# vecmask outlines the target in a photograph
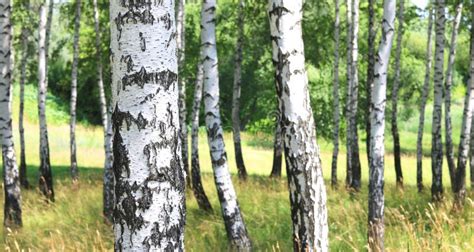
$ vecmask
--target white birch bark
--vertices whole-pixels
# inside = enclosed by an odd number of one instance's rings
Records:
[[[28,59],[29,48],[28,43],[28,37],[30,32],[27,27],[23,25],[21,33],[21,48],[20,73],[20,94],[19,117],[19,124],[20,146],[20,165],[19,170],[20,182],[21,186],[25,188],[29,188],[29,183],[27,177],[26,150],[25,149],[25,140],[24,117],[24,98],[25,90],[26,74],[26,70]],[[29,13],[30,9],[30,5],[29,1],[26,1],[25,6],[27,12]]]
[[[77,163],[76,144],[75,130],[76,122],[76,115],[77,93],[77,76],[78,72],[79,50],[79,34],[80,26],[81,10],[82,0],[76,0],[76,4],[75,21],[74,28],[73,51],[73,57],[71,79],[71,86],[70,109],[70,169],[71,177],[74,184],[79,178]]]
[[[131,1],[110,1],[111,33],[113,114],[114,146],[115,205],[114,216],[115,250],[122,251],[184,251],[185,197],[185,175],[182,169],[178,99],[179,100],[177,76],[178,70],[176,48],[176,27],[174,11],[174,0],[153,1],[155,2]]]
[[[453,23],[449,55],[447,68],[445,78],[444,92],[445,118],[445,138],[446,154],[451,185],[454,190],[455,177],[455,173],[456,169],[454,157],[454,146],[452,138],[451,106],[451,92],[453,80],[453,72],[455,60],[458,34],[462,14],[463,4],[460,0],[456,6],[456,13],[454,18]]]
[[[368,11],[369,15],[368,22],[368,38],[367,42],[368,50],[367,72],[366,93],[367,106],[366,110],[366,114],[364,118],[366,119],[366,148],[368,163],[370,163],[370,140],[371,136],[370,121],[371,106],[370,105],[372,93],[374,82],[374,68],[376,59],[375,58],[375,41],[377,33],[375,26],[375,6],[376,0],[368,0]]]
[[[14,146],[12,126],[12,95],[13,91],[12,86],[12,52],[12,26],[11,17],[12,9],[11,0],[0,0],[0,26],[1,30],[0,37],[0,137],[2,150],[3,170],[3,181],[5,203],[4,204],[4,226],[9,227],[20,227],[22,223],[21,196],[20,191],[19,171],[17,166]]]
[[[377,60],[375,66],[375,78],[374,87],[371,99],[371,113],[370,117],[371,123],[371,139],[370,141],[371,155],[369,167],[369,182],[368,217],[369,228],[368,226],[369,248],[373,251],[384,251],[384,156],[385,152],[384,143],[385,119],[386,98],[387,84],[387,73],[395,29],[396,7],[396,0],[384,0],[384,10],[382,24],[382,35],[377,54]]]
[[[400,88],[401,58],[402,45],[404,29],[404,0],[400,0],[398,8],[398,19],[397,42],[395,60],[395,75],[393,84],[392,89],[392,97],[391,129],[393,140],[394,149],[393,147],[396,179],[396,183],[397,187],[403,187],[403,177],[401,164],[401,160],[400,139],[398,127],[398,93]]]
[[[352,92],[352,42],[353,42],[352,38],[353,34],[352,29],[352,0],[346,0],[346,24],[347,22],[346,34],[347,38],[346,65],[347,95],[345,112],[346,116],[346,124],[347,122],[346,131],[346,186],[350,187],[352,183],[352,146],[352,132],[350,127]]]
[[[38,47],[39,51],[38,66],[38,114],[40,130],[40,170],[39,187],[41,192],[45,195],[48,200],[54,201],[54,195],[52,175],[50,160],[49,146],[48,133],[46,119],[46,111],[47,81],[47,66],[49,37],[47,28],[49,19],[46,8],[48,6],[52,6],[52,0],[45,0],[40,4],[39,15],[39,28]],[[49,14],[53,14],[51,10]]]
[[[208,136],[208,140],[215,181],[228,238],[232,246],[239,250],[251,250],[251,244],[241,213],[240,208],[230,175],[223,136],[223,130],[220,116],[218,63],[216,41],[216,26],[215,22],[216,0],[203,0],[201,14],[201,39],[202,61],[204,73],[204,89],[203,98],[206,117],[205,119]]]
[[[423,178],[422,174],[423,170],[422,168],[423,150],[423,136],[425,115],[425,111],[426,105],[428,98],[430,89],[432,62],[432,38],[433,16],[433,10],[431,6],[431,0],[429,6],[428,27],[426,57],[426,65],[424,83],[422,93],[420,108],[419,124],[417,138],[417,185],[419,193],[423,190]]]
[[[432,188],[431,186],[432,198],[434,201],[438,201],[442,199],[443,195],[442,172],[443,156],[442,135],[442,128],[441,124],[442,118],[443,90],[444,53],[445,16],[445,0],[435,0],[435,6],[436,10],[435,25],[436,38],[435,43],[435,58],[434,81],[434,102],[432,128],[432,148],[431,152],[432,166]]]
[[[309,98],[308,81],[305,66],[304,48],[301,23],[303,14],[303,0],[286,1],[276,0],[269,0],[268,11],[269,15],[273,52],[272,58],[276,69],[276,81],[279,88],[279,93],[282,104],[282,126],[284,137],[285,155],[287,167],[293,228],[293,242],[295,251],[328,251],[328,228],[326,202],[326,190],[323,181],[319,150],[316,140],[316,133],[314,119]]]
[[[104,166],[103,189],[103,207],[104,205],[103,213],[109,222],[113,223],[113,214],[114,194],[113,190],[114,182],[112,167],[113,163],[112,142],[113,133],[112,130],[111,115],[113,107],[109,105],[109,112],[107,109],[107,102],[104,89],[103,78],[102,51],[101,50],[101,37],[99,17],[99,10],[97,4],[97,0],[93,0],[94,17],[95,40],[97,63],[97,80],[99,91],[100,104],[101,116],[104,133],[104,147],[105,155]]]
[[[333,83],[333,101],[334,111],[333,113],[334,121],[333,144],[334,146],[332,158],[331,173],[331,185],[336,188],[337,184],[337,163],[339,148],[339,137],[340,119],[339,96],[339,39],[340,25],[339,4],[339,0],[335,0],[335,10],[334,33],[335,46],[334,51],[334,60]]]

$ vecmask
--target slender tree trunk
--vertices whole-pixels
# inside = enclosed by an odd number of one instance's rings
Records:
[[[465,100],[460,140],[459,149],[458,160],[453,187],[455,202],[454,204],[456,208],[462,208],[463,206],[466,194],[466,166],[468,158],[469,152],[472,122],[474,107],[474,36],[471,36],[471,51],[470,74],[471,77],[469,81],[469,84]],[[471,29],[474,25],[474,7],[471,7],[472,24]],[[462,11],[462,2],[458,6]],[[461,12],[458,8],[457,12]]]
[[[54,0],[44,0],[42,1],[47,1],[48,11],[46,22],[46,26],[45,45],[46,65],[45,71],[46,73],[46,89],[48,86],[48,64],[47,64],[49,56],[49,48],[51,31],[53,15],[54,7]]]
[[[357,121],[358,99],[358,87],[359,83],[358,78],[358,41],[359,19],[359,0],[352,0],[352,30],[351,55],[351,76],[352,76],[350,96],[350,113],[349,124],[348,128],[351,133],[350,138],[351,136],[351,155],[351,164],[352,175],[351,188],[357,191],[360,189],[361,183],[361,169],[359,152],[358,133]]]
[[[243,52],[244,30],[244,12],[245,4],[244,0],[239,0],[238,17],[237,23],[238,29],[238,35],[235,54],[234,80],[233,87],[232,119],[233,125],[233,135],[236,164],[238,170],[239,178],[245,180],[247,177],[247,173],[242,153],[240,130],[241,125],[240,116],[240,107],[241,85],[241,76],[242,56]]]
[[[79,177],[79,173],[77,165],[76,144],[75,136],[76,118],[77,91],[77,76],[78,72],[79,50],[79,33],[80,27],[81,5],[81,0],[76,0],[76,7],[74,31],[73,54],[72,70],[71,79],[71,88],[70,111],[70,160],[71,162],[70,171],[73,183],[77,182]]]
[[[426,104],[428,99],[430,87],[430,80],[432,64],[432,38],[433,16],[433,11],[431,7],[431,0],[429,5],[428,28],[427,42],[426,61],[426,66],[424,82],[422,93],[420,108],[420,112],[418,132],[417,139],[417,185],[419,193],[423,190],[423,178],[422,174],[423,170],[422,168],[423,150],[423,134],[424,128],[425,112]]]
[[[339,33],[340,27],[339,4],[339,0],[335,0],[335,11],[334,34],[335,45],[334,54],[333,91],[333,102],[334,110],[333,114],[334,118],[334,122],[333,143],[334,147],[332,159],[331,172],[331,183],[332,187],[337,187],[337,163],[339,148],[339,132],[340,120],[339,97]]]
[[[4,185],[3,183],[4,193],[4,226],[9,227],[20,227],[22,223],[21,197],[20,190],[19,172],[16,160],[13,137],[11,108],[12,90],[11,68],[12,56],[11,52],[12,48],[12,30],[11,15],[12,9],[11,0],[2,0],[0,4],[3,8],[0,8],[0,26],[2,30],[0,34],[0,124],[0,133],[2,148],[3,171]]]
[[[434,103],[432,129],[432,149],[431,153],[432,165],[432,186],[431,190],[432,194],[432,198],[435,202],[441,200],[443,196],[442,171],[443,155],[443,150],[441,133],[442,129],[441,125],[442,115],[443,93],[444,44],[445,24],[445,0],[436,0],[436,9],[435,28],[436,26],[435,57],[434,84]]]
[[[471,133],[470,138],[471,136],[470,145],[470,156],[469,160],[470,164],[470,174],[471,190],[474,190],[474,119],[472,122],[471,129]]]
[[[368,0],[368,11],[369,15],[368,20],[368,39],[367,43],[368,47],[367,77],[366,90],[367,100],[366,117],[366,149],[368,161],[370,165],[370,140],[371,136],[370,121],[371,106],[370,105],[372,93],[374,82],[374,76],[375,54],[375,41],[377,32],[375,28],[375,4],[376,0]]]
[[[174,0],[164,0],[152,3],[137,1],[110,1],[112,70],[112,87],[114,110],[112,118],[114,130],[114,149],[115,203],[114,217],[115,251],[184,251],[185,197],[185,175],[182,169],[179,114],[178,62],[176,50]],[[130,19],[133,14],[137,19]]]
[[[272,170],[270,176],[272,178],[281,178],[282,170],[283,147],[281,119],[281,109],[279,104],[278,107],[276,114],[275,123],[274,143],[273,154],[273,159]]]
[[[455,184],[455,174],[456,168],[454,158],[454,150],[452,136],[451,108],[451,93],[453,78],[453,70],[455,61],[456,51],[456,46],[458,33],[461,20],[463,5],[462,1],[459,1],[456,7],[456,15],[453,21],[452,34],[451,39],[451,43],[445,80],[444,93],[445,101],[444,99],[445,111],[445,124],[446,128],[445,133],[446,144],[445,142],[446,150],[446,154],[451,185],[454,191]]]
[[[351,186],[353,177],[352,163],[352,132],[350,126],[351,111],[352,83],[353,79],[352,78],[352,41],[353,43],[352,36],[353,36],[352,29],[352,0],[346,0],[346,7],[347,37],[347,50],[346,55],[347,59],[346,66],[347,93],[346,104],[346,119],[347,123],[346,130],[346,176],[346,186],[349,187]]]
[[[178,67],[180,74],[178,77],[179,95],[179,105],[180,131],[180,135],[182,146],[183,169],[184,169],[186,176],[186,183],[187,187],[191,188],[191,178],[189,170],[188,145],[188,137],[186,120],[187,116],[186,105],[186,85],[185,80],[182,74],[185,64],[185,0],[177,0],[177,13],[176,17],[177,37],[178,63]]]
[[[46,119],[46,108],[47,82],[47,55],[49,40],[48,42],[49,37],[47,29],[48,27],[48,21],[51,17],[47,17],[46,6],[54,5],[51,0],[46,0],[40,4],[39,18],[40,16],[39,29],[39,42],[38,46],[39,50],[38,69],[38,86],[38,107],[40,130],[40,169],[39,187],[41,192],[45,195],[48,200],[54,201],[54,195],[52,173],[50,159],[48,133]]]
[[[312,110],[310,105],[307,74],[305,68],[304,48],[301,23],[303,14],[303,0],[286,1],[269,0],[269,11],[270,27],[273,50],[273,60],[276,70],[276,82],[280,89],[279,96],[282,106],[282,116],[286,164],[290,195],[291,211],[293,226],[293,237],[294,251],[328,251],[328,231],[326,201],[326,190],[323,181],[319,150],[316,140],[316,132]]]
[[[208,140],[214,176],[222,212],[227,233],[231,246],[239,250],[251,250],[251,243],[241,213],[240,208],[230,175],[223,136],[223,130],[220,117],[219,96],[219,87],[218,64],[216,40],[215,23],[216,0],[203,0],[201,14],[201,40],[202,60],[204,75],[204,92],[205,118],[208,135]]]
[[[194,95],[193,109],[192,114],[192,127],[191,140],[192,145],[191,162],[192,188],[199,207],[201,210],[212,212],[212,207],[204,190],[202,183],[200,168],[199,157],[199,116],[201,104],[202,97],[203,75],[203,64],[199,63],[198,66],[195,86]]]
[[[27,176],[26,151],[25,153],[25,138],[24,131],[25,133],[24,124],[24,99],[26,76],[26,69],[28,57],[29,50],[28,43],[28,36],[29,32],[27,28],[23,25],[21,33],[21,45],[22,51],[20,63],[20,95],[19,118],[19,122],[20,144],[20,165],[19,170],[20,182],[21,186],[25,188],[29,188],[29,182]],[[26,4],[26,11],[29,12],[30,6],[28,0]]]
[[[398,21],[397,42],[395,64],[395,74],[392,92],[392,97],[391,131],[393,139],[394,149],[393,147],[394,155],[394,159],[396,178],[396,183],[398,188],[403,188],[403,177],[401,163],[400,143],[400,139],[398,127],[398,94],[400,86],[400,79],[401,65],[400,63],[401,59],[401,55],[404,27],[404,0],[400,0],[398,8]]]
[[[368,217],[368,238],[369,248],[373,251],[384,251],[384,156],[385,152],[384,143],[385,117],[387,82],[387,72],[395,29],[396,7],[396,0],[384,0],[384,11],[382,25],[382,35],[377,55],[377,60],[375,64],[374,87],[371,99],[371,105],[372,109],[370,117],[371,123],[371,142],[370,140],[371,155],[369,167],[369,182]]]
[[[97,0],[93,0],[94,17],[95,40],[97,63],[97,79],[99,90],[100,104],[101,116],[104,133],[104,147],[105,155],[104,166],[103,189],[103,207],[104,205],[103,213],[109,222],[113,223],[114,192],[113,191],[114,184],[113,177],[113,160],[112,143],[113,135],[111,118],[110,118],[113,108],[112,106],[109,106],[109,111],[107,111],[107,102],[104,88],[103,79],[102,51],[101,48],[101,38],[99,18],[99,11],[97,3]]]

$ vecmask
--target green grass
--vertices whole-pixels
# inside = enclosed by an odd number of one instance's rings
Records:
[[[56,203],[46,204],[36,188],[22,191],[24,227],[18,230],[3,229],[0,233],[0,239],[6,241],[0,250],[13,251],[27,250],[38,251],[50,250],[69,251],[100,251],[113,249],[113,234],[110,226],[105,223],[101,215],[102,205],[102,168],[104,156],[102,146],[102,128],[79,125],[77,130],[78,160],[80,167],[80,185],[73,186],[69,177],[69,137],[67,111],[62,104],[52,100],[48,104],[48,113],[51,150],[51,159],[55,181]],[[444,175],[446,198],[443,204],[435,205],[430,204],[429,184],[431,180],[430,163],[428,156],[424,160],[424,178],[426,189],[422,194],[416,193],[416,158],[406,153],[413,153],[416,133],[417,118],[402,122],[402,145],[408,147],[402,158],[405,186],[403,192],[395,188],[393,158],[390,153],[390,139],[387,133],[386,182],[386,232],[385,243],[388,251],[410,250],[417,251],[433,250],[440,251],[474,251],[474,206],[472,188],[464,212],[451,213],[452,202],[447,171]],[[256,251],[291,251],[291,223],[286,178],[274,180],[268,178],[272,163],[271,136],[261,135],[257,136],[244,134],[244,156],[250,176],[247,182],[237,181],[231,135],[226,133],[225,138],[231,171],[234,175],[234,183],[247,227]],[[366,250],[367,216],[367,184],[368,172],[363,143],[361,143],[362,177],[362,191],[356,195],[352,195],[342,188],[334,190],[327,187],[331,251]],[[215,210],[211,215],[199,210],[192,194],[187,191],[187,208],[186,247],[188,251],[227,251],[226,236],[210,165],[209,152],[205,134],[200,134],[200,153],[204,187]],[[35,118],[36,108],[33,88],[30,89],[31,99],[27,100],[28,119],[26,125],[28,173],[30,182],[37,186],[38,148],[38,127]],[[327,141],[319,140],[325,180],[329,184],[332,145]],[[340,153],[338,174],[339,180],[343,185],[345,165],[345,153]],[[428,127],[424,140],[425,152],[429,153],[430,140]],[[455,112],[454,121],[456,133],[460,123],[459,113]],[[14,126],[17,141],[17,121],[15,117]],[[427,124],[432,116],[427,111]],[[459,106],[455,105],[452,112],[458,111]],[[16,98],[13,107],[18,107]]]

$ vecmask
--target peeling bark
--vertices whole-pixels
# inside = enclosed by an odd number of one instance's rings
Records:
[[[432,148],[431,152],[432,166],[432,183],[431,192],[433,201],[438,201],[442,200],[443,196],[442,171],[443,158],[442,131],[441,121],[442,119],[443,89],[444,47],[445,21],[446,20],[445,13],[445,0],[435,0],[435,6],[436,10],[435,25],[436,38],[435,43],[435,58],[434,81],[434,103],[432,129]]]
[[[334,122],[333,143],[334,147],[333,151],[331,169],[331,184],[333,187],[337,187],[337,163],[339,148],[339,137],[340,119],[339,96],[339,39],[340,25],[339,4],[339,0],[335,0],[335,11],[334,34],[335,45],[334,54],[334,60],[333,83],[333,102],[334,110],[333,114],[334,118]]]
[[[384,9],[382,25],[382,35],[376,59],[374,75],[374,87],[371,99],[371,113],[370,117],[371,123],[371,139],[370,141],[371,155],[369,167],[369,182],[368,217],[368,240],[369,248],[373,251],[384,251],[384,245],[384,156],[385,152],[384,141],[385,119],[386,98],[387,84],[387,71],[389,63],[390,54],[393,42],[393,38],[395,30],[396,4],[396,0],[384,0]]]
[[[450,49],[446,74],[444,89],[444,93],[445,117],[445,137],[446,155],[451,185],[453,190],[455,186],[455,173],[456,169],[454,157],[454,149],[452,137],[451,107],[451,92],[453,80],[453,72],[455,60],[456,53],[457,39],[462,13],[463,5],[462,1],[459,1],[456,6],[456,14],[453,23]]]
[[[111,33],[113,113],[112,117],[114,133],[113,143],[115,192],[114,227],[116,251],[184,251],[185,197],[185,175],[182,169],[179,114],[178,61],[176,51],[176,30],[173,0],[163,0],[154,2],[134,1],[110,1]]]
[[[404,28],[404,0],[400,0],[398,8],[398,20],[397,43],[396,49],[395,70],[395,74],[393,86],[392,91],[392,100],[391,129],[393,140],[394,150],[394,159],[396,179],[396,184],[398,188],[403,188],[403,177],[401,163],[400,143],[400,139],[398,127],[398,94],[400,87],[400,77],[401,67],[400,63]]]
[[[425,74],[424,83],[422,91],[422,98],[420,106],[420,111],[419,124],[417,138],[417,185],[419,193],[423,190],[423,178],[422,174],[423,170],[422,168],[423,150],[423,134],[424,128],[425,112],[426,104],[428,99],[430,87],[430,80],[432,64],[432,38],[433,16],[433,9],[429,5],[428,26],[427,44],[426,59],[426,67]],[[429,4],[431,5],[431,0]]]
[[[191,188],[191,178],[189,170],[188,143],[186,117],[187,119],[186,102],[186,84],[185,79],[178,75],[179,97],[179,105],[180,131],[180,135],[182,146],[182,150],[183,168],[185,172],[186,176],[186,185]],[[184,68],[185,62],[185,0],[177,0],[176,26],[177,28],[176,34],[177,40],[178,63],[178,67],[180,74]]]
[[[2,31],[0,34],[0,135],[2,150],[4,189],[4,227],[20,227],[22,224],[22,216],[19,172],[16,160],[13,137],[12,126],[12,115],[11,113],[12,107],[11,103],[12,99],[12,59],[12,28],[11,17],[12,9],[11,0],[2,0],[0,3],[0,26]]]
[[[82,3],[81,0],[76,0],[76,8],[74,30],[73,55],[72,69],[71,80],[71,87],[70,110],[70,159],[71,163],[70,170],[71,176],[73,183],[77,182],[79,177],[79,173],[77,165],[76,142],[75,134],[76,118],[77,91],[77,76],[78,72],[79,50],[79,35],[80,25],[81,7]]]
[[[19,171],[20,183],[22,187],[26,188],[30,188],[29,182],[27,176],[27,166],[26,159],[24,127],[24,99],[26,76],[26,69],[28,57],[28,53],[29,49],[28,42],[29,31],[26,27],[22,27],[21,36],[21,48],[20,73],[20,94],[19,117],[19,123],[20,145],[20,164]],[[30,9],[30,5],[29,1],[26,1],[25,6],[27,13]]]
[[[49,146],[48,133],[46,119],[46,101],[48,81],[47,78],[47,64],[48,58],[49,36],[48,30],[51,24],[53,4],[53,0],[45,0],[40,4],[39,15],[39,33],[38,46],[39,50],[38,67],[38,113],[40,129],[40,163],[39,172],[40,170],[39,186],[41,193],[49,200],[54,201],[54,196],[52,172],[51,168]],[[47,14],[46,10],[46,6],[50,6]]]
[[[268,10],[273,51],[272,59],[276,70],[276,79],[282,111],[282,128],[284,136],[284,145],[290,196],[294,251],[328,251],[328,230],[326,200],[326,191],[323,180],[319,149],[316,140],[316,133],[314,119],[309,98],[308,81],[305,66],[304,48],[301,23],[303,14],[303,0],[288,1],[269,0]]]
[[[204,75],[204,89],[203,98],[206,118],[205,118],[210,152],[215,181],[228,238],[232,247],[238,250],[251,250],[251,242],[248,235],[240,209],[236,194],[233,186],[229,170],[227,156],[223,136],[223,131],[220,114],[219,99],[219,87],[218,64],[216,41],[216,20],[215,15],[216,7],[216,0],[203,0],[201,12],[201,40],[202,60]]]
[[[197,74],[195,85],[193,106],[192,117],[192,130],[191,137],[192,143],[191,162],[191,166],[192,186],[193,192],[198,204],[199,208],[205,211],[212,212],[212,207],[205,192],[202,184],[200,168],[199,157],[199,116],[202,98],[203,74],[203,64],[199,63],[198,65]]]
[[[244,34],[244,11],[245,5],[244,0],[239,0],[238,15],[237,25],[238,27],[238,35],[235,54],[234,80],[233,85],[232,117],[233,129],[233,137],[235,154],[236,164],[238,170],[239,178],[246,181],[247,175],[246,168],[244,162],[242,151],[240,131],[241,124],[240,117],[240,107],[241,85],[241,72],[243,48]]]

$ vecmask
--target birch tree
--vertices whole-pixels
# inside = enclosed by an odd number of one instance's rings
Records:
[[[195,85],[193,105],[192,118],[191,147],[192,145],[191,160],[191,166],[192,186],[193,192],[198,204],[199,208],[205,211],[212,211],[212,207],[204,190],[202,183],[200,168],[199,157],[199,116],[202,98],[203,78],[203,64],[199,63],[198,66]]]
[[[375,4],[376,0],[368,0],[368,15],[369,13],[368,22],[368,36],[367,44],[368,48],[367,72],[366,94],[367,98],[366,119],[366,148],[368,163],[370,163],[370,140],[371,136],[370,121],[371,106],[370,105],[372,93],[374,82],[374,76],[375,54],[375,41],[377,32],[375,28]]]
[[[268,10],[273,51],[272,57],[276,70],[276,82],[282,92],[278,94],[281,103],[285,154],[287,167],[293,228],[293,237],[294,251],[328,251],[328,230],[326,200],[326,192],[322,175],[322,169],[320,159],[319,148],[316,142],[316,133],[313,115],[309,99],[308,80],[305,65],[304,48],[301,23],[303,14],[303,0],[288,1],[269,0]]]
[[[417,138],[417,185],[419,193],[423,190],[423,178],[422,174],[423,170],[422,168],[423,150],[423,134],[424,128],[425,112],[426,104],[428,99],[430,87],[430,80],[432,64],[432,38],[433,16],[433,11],[431,7],[431,0],[428,6],[428,27],[426,57],[426,65],[424,83],[422,93],[420,108],[419,124]]]
[[[466,167],[469,153],[471,128],[474,108],[474,36],[471,36],[470,47],[471,45],[470,56],[470,76],[468,88],[465,99],[460,139],[457,168],[455,174],[455,180],[453,186],[454,195],[456,208],[462,208],[463,206],[466,195]],[[474,26],[474,7],[471,7],[471,30]],[[461,5],[462,10],[462,2],[457,6]]]
[[[24,123],[24,100],[25,92],[26,72],[26,68],[28,60],[29,49],[28,42],[29,33],[29,29],[24,25],[21,30],[21,49],[20,72],[20,89],[19,122],[20,148],[20,163],[19,172],[20,182],[21,186],[25,188],[29,188],[29,184],[27,176],[27,167],[25,145],[25,134]],[[29,1],[26,1],[25,6],[26,11],[29,13],[30,9],[30,5]]]
[[[347,36],[346,66],[347,93],[345,112],[347,121],[346,144],[346,186],[350,187],[352,183],[352,175],[353,171],[352,166],[352,136],[351,138],[352,133],[350,127],[351,110],[352,84],[353,79],[352,78],[352,41],[353,43],[352,37],[353,33],[352,32],[352,0],[346,0],[346,19],[347,25],[346,32]]]
[[[456,168],[454,158],[454,150],[452,136],[451,108],[451,92],[453,80],[453,71],[455,60],[456,53],[457,39],[462,13],[463,5],[462,1],[458,1],[456,8],[456,13],[454,18],[453,23],[449,55],[444,86],[444,91],[445,119],[445,128],[446,126],[445,134],[446,144],[445,142],[446,150],[446,154],[451,185],[454,190],[455,178],[455,172]]]
[[[432,166],[432,188],[431,186],[432,198],[434,201],[438,201],[442,199],[443,194],[442,173],[443,153],[441,131],[442,110],[443,96],[444,46],[445,22],[445,0],[435,0],[435,6],[436,10],[435,25],[436,38],[435,43],[435,58],[434,81],[434,102],[432,128],[432,148],[431,152]]]
[[[384,251],[384,157],[385,153],[384,142],[385,118],[387,79],[387,72],[394,33],[395,32],[396,4],[396,0],[384,0],[384,10],[382,24],[382,35],[377,54],[377,60],[375,64],[374,87],[371,99],[371,106],[372,108],[370,117],[371,123],[371,138],[370,142],[371,154],[369,168],[369,182],[368,217],[368,238],[369,248],[373,251]]]
[[[241,125],[240,116],[240,107],[241,85],[242,79],[241,75],[242,69],[243,45],[244,37],[244,12],[245,4],[244,0],[239,0],[238,15],[237,23],[238,31],[238,36],[236,45],[235,56],[234,76],[233,89],[232,114],[233,134],[234,148],[237,170],[238,170],[239,178],[245,180],[247,177],[247,173],[246,168],[244,162],[242,151],[240,129]]]
[[[203,0],[201,12],[201,41],[202,59],[204,78],[204,88],[203,95],[204,99],[205,117],[210,152],[215,181],[225,226],[231,246],[239,250],[251,250],[251,243],[242,216],[237,198],[232,182],[229,170],[223,135],[223,131],[220,114],[219,97],[219,85],[218,64],[216,40],[216,35],[215,12],[217,7],[216,0]]]
[[[74,30],[73,53],[72,71],[71,78],[71,87],[70,110],[70,160],[71,162],[70,171],[73,182],[76,182],[78,179],[78,169],[77,165],[76,144],[75,136],[76,118],[77,91],[77,76],[78,72],[79,50],[79,33],[80,27],[81,5],[81,0],[76,0],[76,6],[75,19]]]
[[[47,124],[46,121],[46,99],[48,82],[47,84],[47,67],[49,40],[48,27],[50,27],[51,17],[49,17],[45,6],[50,6],[48,11],[52,16],[52,6],[53,4],[51,0],[45,0],[40,4],[39,15],[39,28],[38,47],[39,51],[38,66],[38,106],[40,133],[40,169],[39,188],[43,195],[45,195],[48,200],[54,201],[54,195],[52,173],[50,161],[49,145]]]
[[[273,157],[272,170],[270,176],[272,178],[279,178],[281,177],[282,169],[283,147],[282,133],[281,120],[281,109],[279,104],[276,112],[275,115],[275,127],[274,138]]]
[[[141,1],[110,1],[110,10],[112,83],[113,105],[114,148],[115,203],[114,217],[115,251],[184,251],[185,201],[185,175],[182,169],[179,114],[178,65],[175,34],[176,30],[174,10],[175,5],[173,0],[165,0],[148,3]]]
[[[99,90],[99,97],[101,116],[104,133],[104,147],[105,155],[104,166],[103,189],[103,207],[104,205],[103,214],[110,222],[113,222],[113,207],[114,201],[113,188],[114,184],[112,167],[113,163],[112,142],[113,133],[112,131],[111,112],[113,108],[109,105],[109,112],[107,106],[107,102],[104,88],[103,77],[102,52],[101,47],[101,37],[99,17],[99,11],[97,3],[97,0],[93,0],[94,22],[97,69],[97,82]]]
[[[0,34],[0,134],[2,147],[2,151],[4,188],[4,197],[5,201],[4,206],[4,226],[9,227],[18,227],[22,225],[22,219],[21,200],[19,174],[15,153],[13,137],[11,108],[12,94],[12,71],[11,66],[12,56],[11,52],[12,46],[12,30],[11,15],[12,9],[11,0],[1,0],[0,4],[3,8],[0,8],[0,26],[2,31]]]
[[[333,142],[334,148],[332,157],[331,172],[331,185],[336,188],[337,184],[337,163],[339,148],[339,131],[340,123],[339,94],[339,33],[340,27],[339,4],[339,0],[335,0],[335,10],[334,33],[335,46],[334,53],[334,60],[333,83],[333,102],[334,110],[333,114],[334,118],[334,123]]]
[[[404,0],[400,0],[398,8],[398,23],[397,40],[395,64],[395,75],[393,84],[392,89],[392,96],[391,131],[393,139],[394,150],[394,160],[396,177],[396,181],[397,187],[403,187],[403,177],[401,164],[400,151],[400,139],[398,127],[398,94],[400,86],[400,81],[401,63],[400,65],[403,36],[404,28]]]
[[[184,169],[186,176],[186,183],[189,188],[191,184],[189,169],[188,147],[187,128],[186,119],[187,115],[186,106],[186,84],[185,79],[178,75],[179,97],[179,107],[180,129],[180,135],[182,146],[183,169]],[[178,67],[180,72],[184,69],[185,61],[185,0],[178,0],[177,3],[176,24],[177,30],[177,40],[178,62]]]

